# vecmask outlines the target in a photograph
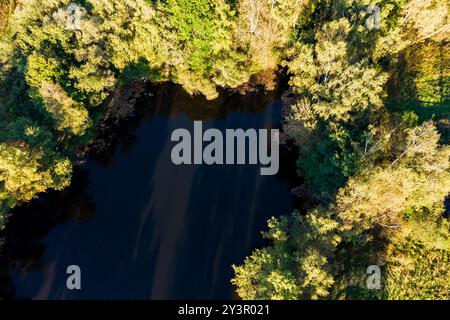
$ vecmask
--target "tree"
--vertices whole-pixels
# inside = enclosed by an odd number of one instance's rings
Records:
[[[7,28],[9,23],[10,18],[14,10],[16,4],[16,0],[1,0],[0,3],[0,32],[2,32],[2,30]]]
[[[385,297],[393,299],[404,297],[412,298],[423,297],[441,299],[448,296],[448,280],[450,268],[448,257],[450,250],[449,220],[443,216],[444,210],[443,203],[450,190],[450,147],[438,145],[439,135],[431,122],[402,131],[404,145],[382,164],[376,164],[380,159],[369,165],[357,175],[351,178],[338,193],[336,199],[326,207],[319,207],[302,216],[296,211],[289,217],[272,218],[269,222],[269,232],[263,234],[272,241],[271,245],[255,252],[239,267],[234,266],[236,275],[232,282],[238,287],[237,292],[243,299],[254,299],[275,297],[284,299]],[[364,278],[365,268],[372,263],[386,268],[386,286],[379,296],[372,296],[365,288]],[[422,275],[439,277],[428,282],[418,278]],[[416,285],[421,288],[422,292],[415,292]],[[399,280],[406,275],[410,277],[406,280]],[[272,278],[272,274],[285,276]],[[393,142],[399,141],[394,136]],[[270,281],[277,278],[275,283]]]
[[[91,123],[88,112],[82,105],[78,104],[65,93],[61,87],[57,84],[46,82],[42,82],[39,92],[43,100],[46,110],[51,113],[57,124],[57,129],[62,131],[66,130],[75,135],[83,135]]]
[[[250,77],[249,60],[245,53],[245,49],[234,42],[234,34],[236,27],[235,13],[226,1],[220,0],[209,1],[201,0],[194,1],[167,1],[158,5],[158,15],[159,31],[163,40],[162,45],[168,56],[167,71],[172,75],[171,79],[175,82],[179,83],[190,93],[202,92],[209,100],[218,96],[216,86],[235,87],[245,82]]]
[[[450,297],[450,251],[446,250],[425,247],[420,242],[411,240],[405,240],[398,243],[393,243],[388,250],[388,264],[386,272],[386,279],[384,293],[385,299],[402,300],[426,300],[430,299],[439,300],[448,300]]]
[[[15,206],[18,202],[31,200],[40,192],[44,192],[48,187],[59,190],[69,185],[72,168],[70,161],[57,152],[53,143],[51,134],[47,132],[27,118],[18,118],[17,120],[5,126],[0,132],[0,198],[3,205],[6,204],[8,208]]]
[[[239,41],[245,46],[249,46],[252,59],[259,70],[272,69],[278,64],[280,49],[284,47],[288,41],[290,35],[300,23],[301,13],[307,12],[307,1],[299,0],[238,0],[237,7],[239,13],[237,33]]]
[[[268,221],[269,231],[264,233],[264,237],[272,241],[272,246],[255,250],[250,257],[246,258],[243,266],[233,266],[236,275],[232,282],[237,288],[237,292],[242,299],[317,299],[326,297],[334,281],[330,271],[328,258],[336,246],[340,242],[340,238],[335,232],[338,223],[332,219],[328,213],[321,208],[313,211],[305,217],[295,211],[290,217],[282,216],[278,219],[272,218]]]
[[[326,22],[319,28],[314,37],[310,37],[312,43],[300,41],[293,44],[288,51],[285,63],[291,76],[290,81],[293,93],[297,95],[297,101],[287,109],[284,128],[293,137],[301,152],[297,163],[299,175],[307,179],[311,196],[324,200],[332,200],[336,191],[345,184],[346,179],[357,172],[358,164],[358,155],[362,147],[363,134],[367,130],[370,118],[381,110],[383,103],[383,86],[387,79],[387,75],[379,70],[365,57],[359,57],[358,60],[348,58],[360,49],[352,45],[354,32],[358,30],[358,24],[353,25],[346,17],[341,19]]]

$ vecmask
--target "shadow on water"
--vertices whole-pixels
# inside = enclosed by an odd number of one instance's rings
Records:
[[[171,147],[170,134],[176,128],[192,128],[192,120],[203,120],[204,130],[213,127],[223,131],[227,128],[279,128],[281,116],[280,92],[250,94],[245,96],[225,93],[212,102],[199,97],[191,97],[177,86],[169,84],[146,88],[145,93],[138,101],[133,115],[125,121],[103,124],[94,143],[90,147],[86,163],[75,171],[71,187],[62,192],[49,192],[31,203],[15,209],[4,233],[5,242],[0,262],[0,295],[9,298],[58,299],[189,299],[236,298],[230,280],[233,275],[231,264],[240,264],[253,248],[263,246],[260,231],[266,228],[266,221],[270,216],[290,213],[293,199],[289,188],[297,183],[288,180],[295,175],[295,159],[291,159],[292,151],[280,149],[280,170],[277,176],[261,176],[257,165],[196,165],[176,166],[171,163],[170,156]],[[79,265],[82,271],[82,290],[71,290],[66,289],[66,267],[73,264]]]
[[[133,146],[137,139],[135,132],[139,127],[142,121],[149,122],[157,115],[169,117],[169,118],[184,114],[192,120],[210,121],[215,120],[224,120],[231,113],[257,114],[263,112],[267,107],[281,96],[283,85],[279,85],[277,90],[269,92],[257,91],[245,95],[223,92],[217,99],[208,101],[201,95],[191,96],[179,86],[169,83],[157,85],[147,84],[142,95],[133,106],[133,113],[123,121],[114,116],[103,123],[94,142],[89,148],[88,152],[90,157],[95,159],[98,163],[104,166],[109,166],[114,164],[115,151],[118,146],[120,155],[125,155],[133,150]],[[119,118],[122,114],[118,110]]]

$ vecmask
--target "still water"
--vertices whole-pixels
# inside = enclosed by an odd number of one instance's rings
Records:
[[[178,128],[192,128],[193,120],[203,120],[203,127],[221,129],[280,128],[281,102],[276,94],[243,96],[224,94],[217,100],[209,102],[201,98],[191,98],[178,87],[170,86],[156,92],[139,102],[139,115],[116,131],[106,132],[102,137],[114,136],[105,149],[87,158],[86,163],[76,170],[72,186],[65,191],[45,196],[18,210],[9,223],[5,248],[7,276],[2,279],[8,283],[8,292],[16,298],[55,299],[236,299],[230,280],[233,275],[232,264],[241,264],[246,256],[255,248],[264,245],[260,233],[269,217],[289,213],[292,208],[292,195],[282,172],[275,176],[261,176],[258,165],[173,165],[169,156],[174,143],[170,141],[171,132]],[[81,269],[81,290],[67,290],[66,285],[66,267],[77,264]]]

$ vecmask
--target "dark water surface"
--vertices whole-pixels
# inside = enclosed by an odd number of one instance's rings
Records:
[[[292,198],[288,184],[279,176],[260,176],[258,165],[172,165],[170,153],[174,143],[170,141],[171,132],[177,128],[192,128],[194,120],[203,120],[203,129],[214,127],[223,131],[227,128],[280,128],[281,102],[275,95],[247,97],[228,96],[209,103],[200,98],[192,99],[178,89],[172,88],[142,102],[145,112],[122,137],[105,159],[90,157],[84,167],[76,171],[72,186],[55,200],[40,199],[15,213],[8,226],[9,239],[5,249],[10,261],[6,263],[11,289],[15,297],[42,299],[205,299],[216,298],[227,299],[236,297],[230,282],[233,275],[231,264],[239,264],[256,247],[264,245],[259,232],[266,228],[266,221],[270,216],[290,213],[292,207]],[[79,265],[82,273],[82,290],[66,290],[66,268],[70,265]]]

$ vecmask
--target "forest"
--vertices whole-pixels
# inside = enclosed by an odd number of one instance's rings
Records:
[[[70,185],[74,164],[92,140],[100,122],[107,112],[107,103],[115,90],[132,81],[171,82],[181,85],[188,93],[215,99],[222,90],[238,90],[251,80],[271,91],[276,73],[285,73],[289,85],[283,107],[283,133],[297,149],[297,174],[303,182],[293,190],[307,194],[311,201],[299,206],[289,216],[275,213],[262,233],[267,245],[254,250],[240,265],[233,265],[235,276],[231,281],[241,299],[450,299],[450,47],[449,0],[84,0],[0,0],[0,231],[4,226],[13,208],[31,200],[47,190],[62,190]],[[383,283],[380,291],[366,288],[366,268],[371,265],[381,266]]]

